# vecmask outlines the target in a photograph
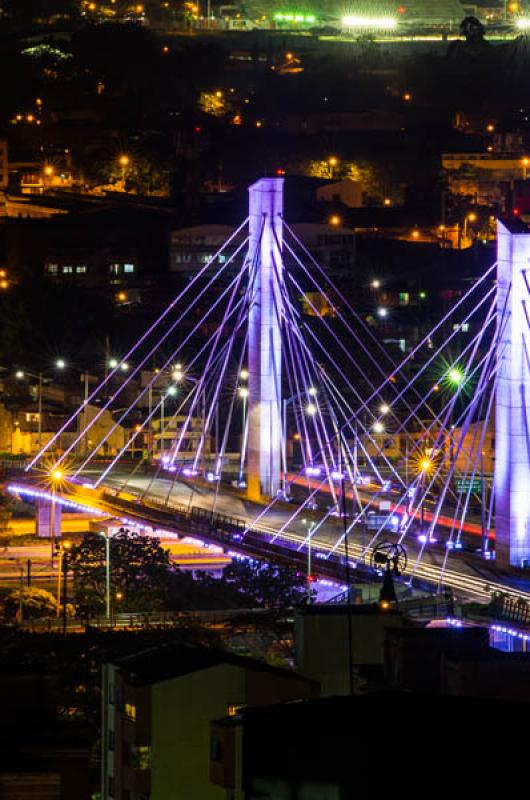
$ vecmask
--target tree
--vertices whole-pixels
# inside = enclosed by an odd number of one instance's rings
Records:
[[[118,533],[110,538],[109,548],[110,554],[110,575],[111,597],[114,607],[119,601],[119,609],[125,611],[150,611],[163,608],[168,573],[171,569],[168,551],[161,547],[159,539],[122,528]],[[72,548],[68,556],[69,566],[73,574],[76,601],[79,611],[87,613],[104,612],[106,597],[106,542],[102,535],[90,533],[85,535],[81,543]]]
[[[49,592],[45,590],[32,587],[22,589],[22,610],[24,619],[32,619],[57,616],[57,602],[55,597]],[[20,611],[21,590],[15,590],[8,595],[4,603],[4,614],[7,619],[13,619],[18,618]]]
[[[303,600],[307,590],[306,583],[306,577],[297,568],[276,565],[258,561],[235,561],[226,567],[223,573],[223,580],[232,585],[236,588],[241,597],[242,605],[248,607],[287,608],[299,603]]]

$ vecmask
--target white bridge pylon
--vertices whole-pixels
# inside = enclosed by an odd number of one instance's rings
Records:
[[[282,257],[283,223],[283,178],[263,178],[249,188],[249,225],[250,229],[249,252],[251,291],[248,325],[249,405],[249,418],[247,476],[248,496],[254,500],[276,497],[280,488],[282,443],[282,390],[282,346],[281,323],[284,289],[284,269]]]

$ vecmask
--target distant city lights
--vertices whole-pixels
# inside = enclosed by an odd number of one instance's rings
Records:
[[[312,14],[308,14],[296,12],[286,12],[284,13],[278,13],[274,14],[274,19],[276,22],[303,23],[316,23],[316,16]]]

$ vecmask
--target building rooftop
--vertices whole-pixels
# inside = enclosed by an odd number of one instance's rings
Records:
[[[132,680],[138,684],[152,684],[222,665],[229,665],[255,672],[263,672],[295,680],[306,680],[302,675],[285,668],[275,667],[257,659],[240,656],[223,650],[182,645],[165,645],[160,647],[154,647],[113,662],[116,667],[130,675]]]

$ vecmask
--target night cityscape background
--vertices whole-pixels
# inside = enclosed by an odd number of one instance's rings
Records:
[[[528,312],[530,245],[530,7],[525,0],[353,0],[349,3],[277,0],[0,0],[0,704],[1,712],[0,797],[9,800],[341,800],[413,793],[447,797],[516,795],[525,785],[521,722],[530,698],[530,319]]]

